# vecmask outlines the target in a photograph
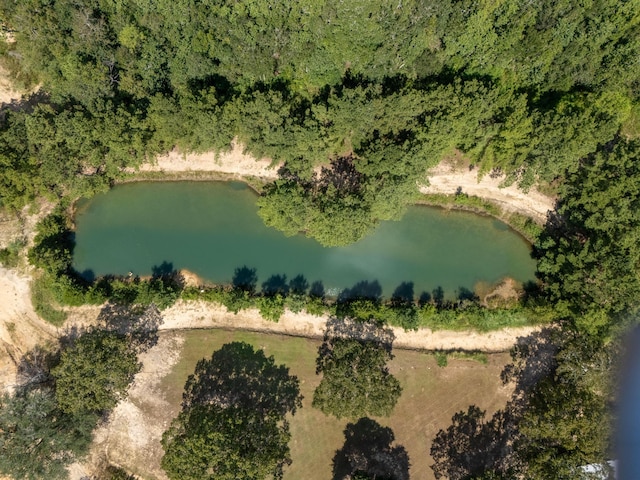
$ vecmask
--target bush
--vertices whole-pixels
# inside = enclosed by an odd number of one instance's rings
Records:
[[[57,280],[48,273],[35,277],[31,285],[31,299],[34,309],[38,315],[46,321],[56,326],[61,326],[66,319],[67,315],[65,312],[60,310],[55,307],[56,301],[55,296],[50,285]]]
[[[137,357],[130,339],[114,332],[94,331],[80,336],[71,347],[62,351],[60,362],[51,372],[56,382],[56,399],[61,410],[71,414],[81,414],[87,412],[103,413],[115,407],[118,401],[125,397],[129,385],[142,365],[137,362]]]
[[[257,302],[260,313],[263,318],[277,323],[284,312],[285,300],[283,296],[279,294],[271,296],[263,296],[258,298]]]
[[[448,364],[448,358],[446,353],[444,352],[436,351],[438,352],[434,352],[434,355],[437,365],[442,368],[447,366]]]
[[[43,219],[37,226],[37,232],[34,242],[34,247],[28,252],[28,257],[31,264],[42,269],[51,274],[59,275],[67,272],[71,269],[73,249],[74,247],[73,235],[70,229],[69,220],[66,216],[60,213],[53,213]]]
[[[16,240],[10,243],[7,248],[0,249],[0,265],[1,265],[7,268],[14,268],[18,266],[21,251],[25,247],[26,243],[24,240],[20,239],[21,240]]]

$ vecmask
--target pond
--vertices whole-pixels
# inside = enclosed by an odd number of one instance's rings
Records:
[[[153,268],[169,262],[174,269],[186,269],[213,283],[231,283],[235,270],[242,267],[256,269],[260,286],[265,282],[282,280],[271,276],[284,275],[289,280],[301,274],[308,283],[321,282],[327,294],[335,296],[342,290],[360,284],[364,291],[390,297],[397,288],[417,296],[440,288],[449,298],[473,290],[478,282],[495,283],[507,276],[521,282],[534,280],[535,262],[530,256],[530,247],[521,237],[500,221],[469,213],[419,206],[411,206],[401,221],[382,223],[371,235],[350,246],[327,248],[302,235],[287,237],[274,229],[266,227],[258,216],[255,193],[244,184],[237,182],[152,182],[123,184],[78,205],[76,220],[76,246],[74,254],[74,268],[88,277],[115,274],[151,275]]]

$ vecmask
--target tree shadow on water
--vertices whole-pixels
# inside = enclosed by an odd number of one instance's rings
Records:
[[[326,294],[324,286],[322,282],[320,281],[314,281],[311,285],[309,289],[309,295],[312,297],[320,298],[324,298]]]
[[[363,299],[375,301],[380,301],[382,294],[382,288],[380,284],[376,279],[372,281],[360,281],[350,288],[346,288],[338,295],[338,302],[345,302],[358,299]]]
[[[342,448],[336,452],[333,461],[333,480],[345,480],[355,478],[363,478],[393,480],[409,480],[409,457],[405,448],[400,445],[392,446],[395,436],[390,428],[382,426],[370,418],[360,418],[357,422],[347,424],[344,432],[345,442]]]
[[[395,306],[406,305],[413,304],[414,300],[414,282],[402,282],[395,290],[391,298],[391,303]]]
[[[278,294],[285,296],[287,295],[289,290],[289,286],[286,275],[271,275],[262,285],[262,293],[267,296],[274,296]]]
[[[436,306],[441,307],[444,303],[444,291],[442,287],[438,286],[433,290],[431,294],[431,298],[433,302]]]
[[[299,274],[289,281],[289,289],[292,294],[301,295],[305,295],[309,288],[309,284],[306,278],[301,274]]]
[[[232,280],[232,286],[236,289],[248,292],[252,294],[255,293],[256,288],[258,279],[257,275],[257,271],[255,268],[251,268],[245,265],[241,267],[236,268]]]

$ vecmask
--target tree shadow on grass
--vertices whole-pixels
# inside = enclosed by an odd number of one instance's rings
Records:
[[[460,411],[453,416],[451,425],[445,430],[440,430],[433,441],[430,453],[435,462],[432,466],[436,479],[465,480],[489,472],[495,472],[501,475],[510,475],[517,462],[514,449],[520,436],[519,423],[526,408],[528,395],[541,379],[549,375],[554,369],[556,348],[552,339],[553,333],[552,329],[545,329],[529,336],[519,338],[517,344],[512,350],[513,363],[506,366],[501,375],[504,384],[512,382],[516,385],[512,396],[505,408],[496,412],[490,419],[486,419],[486,412],[473,404],[465,411]]]
[[[347,424],[344,432],[345,442],[342,448],[336,452],[333,461],[333,480],[346,480],[354,478],[363,478],[393,480],[409,480],[409,457],[405,448],[399,445],[393,446],[395,438],[393,432],[390,428],[382,426],[370,418],[360,418],[357,422]]]
[[[288,413],[295,413],[296,409],[301,407],[301,397],[299,393],[299,379],[289,374],[289,368],[283,365],[276,365],[272,356],[266,357],[261,350],[254,350],[252,346],[243,342],[233,342],[224,345],[212,355],[211,359],[202,359],[197,363],[194,374],[190,375],[186,383],[183,398],[183,410],[188,409],[195,405],[215,405],[222,408],[233,407],[255,411],[264,417],[273,416],[283,417]]]

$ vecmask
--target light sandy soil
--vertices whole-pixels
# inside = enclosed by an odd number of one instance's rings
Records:
[[[159,327],[159,331],[176,330],[218,328],[235,329],[312,338],[322,338],[326,328],[327,316],[316,316],[304,312],[296,313],[286,310],[277,323],[264,320],[257,309],[242,310],[237,314],[228,311],[224,306],[201,301],[191,301],[187,302],[180,300],[176,304],[162,312],[163,323]],[[394,348],[428,350],[456,350],[492,352],[507,352],[515,343],[517,338],[526,336],[540,328],[528,327],[508,328],[488,333],[482,333],[471,331],[460,332],[441,330],[435,331],[425,328],[414,331],[405,332],[402,328],[392,327],[395,337]],[[87,325],[96,323],[101,307],[85,307],[65,309],[69,315],[67,325]]]
[[[186,172],[217,172],[231,174],[240,179],[246,176],[251,176],[266,179],[273,179],[277,178],[278,165],[273,165],[270,159],[257,159],[243,151],[243,146],[233,141],[230,151],[225,152],[185,153],[174,150],[168,154],[157,157],[154,164],[145,164],[140,167],[141,172],[165,172],[169,173]]]
[[[503,175],[493,178],[485,174],[479,181],[477,169],[471,170],[467,168],[457,168],[449,162],[444,161],[429,171],[427,176],[429,185],[420,185],[419,189],[423,194],[434,193],[455,194],[459,187],[463,193],[492,201],[500,206],[504,211],[521,213],[531,217],[542,223],[546,220],[548,211],[553,210],[555,199],[541,193],[534,188],[525,193],[516,186],[500,187],[501,182],[505,179]]]
[[[160,335],[157,344],[139,357],[143,367],[137,375],[126,400],[120,402],[111,414],[108,422],[97,429],[95,433],[92,458],[84,471],[91,471],[94,465],[99,465],[106,461],[114,465],[145,465],[147,477],[150,473],[153,478],[167,478],[164,472],[159,467],[163,452],[161,441],[162,435],[168,428],[172,420],[179,412],[164,399],[160,387],[160,383],[164,377],[170,373],[172,368],[179,361],[183,338],[179,335]]]
[[[8,77],[5,69],[0,65],[0,109],[7,105],[18,102],[21,99],[22,93],[14,89]]]
[[[159,329],[224,328],[240,328],[252,331],[316,338],[322,338],[328,317],[320,317],[304,313],[295,314],[287,310],[277,323],[263,320],[257,309],[242,310],[236,315],[228,312],[224,306],[218,306],[202,302],[180,302],[163,312],[164,323]],[[517,337],[525,336],[534,331],[535,327],[507,329],[486,334],[474,332],[433,331],[429,329],[407,332],[400,328],[393,328],[395,336],[394,347],[399,348],[435,350],[481,350],[487,352],[507,351],[514,343]]]
[[[11,390],[15,387],[16,381],[17,364],[24,354],[35,347],[54,339],[57,335],[57,329],[39,318],[34,311],[30,299],[30,278],[0,266],[0,390]]]

